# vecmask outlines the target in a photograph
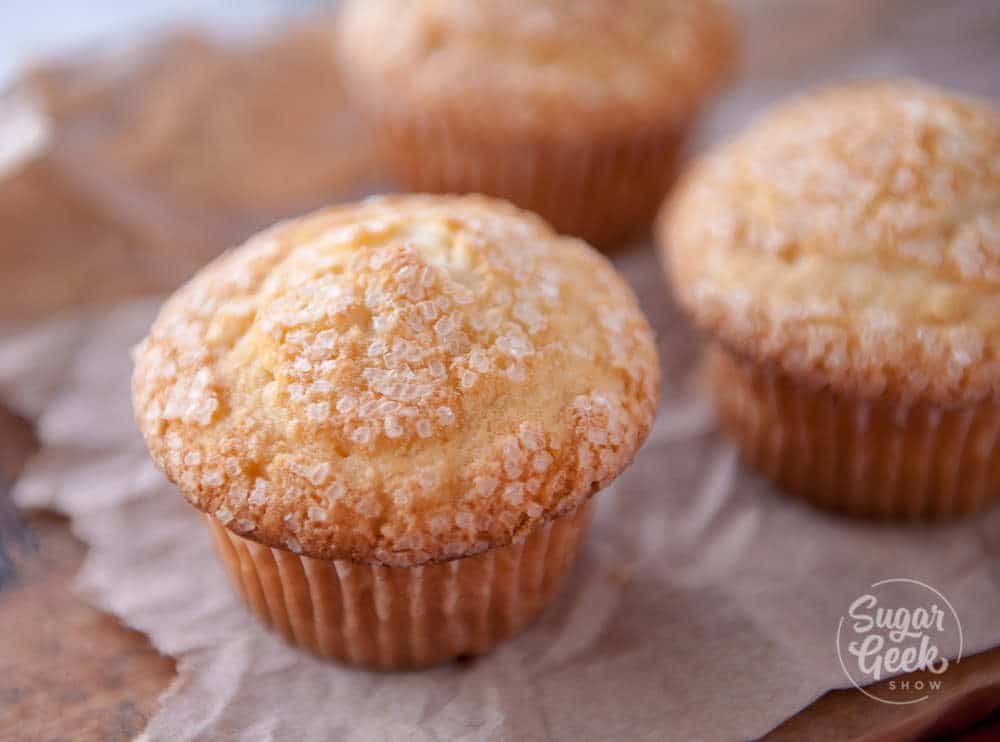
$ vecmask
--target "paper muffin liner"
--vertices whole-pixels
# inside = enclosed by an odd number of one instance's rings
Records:
[[[370,112],[383,163],[400,185],[413,192],[446,193],[478,193],[502,198],[542,216],[561,233],[577,236],[597,246],[608,247],[641,231],[650,224],[675,177],[688,126],[688,121],[636,131],[629,136],[560,139],[556,128],[545,137],[489,137],[488,128],[456,116],[417,117],[379,109]]]
[[[717,345],[709,350],[709,375],[724,428],[739,442],[744,458],[790,492],[823,507],[856,515],[900,519],[926,519],[950,517],[976,511],[993,502],[1000,494],[1000,405],[994,402],[948,408],[925,403],[904,404],[885,400],[866,400],[845,396],[826,389],[812,389],[780,372],[737,357]]]
[[[432,665],[457,657],[484,653],[528,624],[551,601],[570,566],[589,523],[592,506],[590,501],[571,512],[532,531],[522,542],[446,562],[413,567],[378,566],[344,560],[331,561],[312,558],[266,546],[229,531],[212,516],[205,516],[220,556],[235,587],[253,612],[265,623],[290,641],[322,656],[373,669],[403,669]]]

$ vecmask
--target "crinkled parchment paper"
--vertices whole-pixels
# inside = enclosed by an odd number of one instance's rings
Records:
[[[141,42],[119,41],[30,69],[11,90],[0,93],[0,319],[8,321],[38,316],[41,312],[124,296],[168,291],[220,250],[275,221],[360,192],[373,176],[373,151],[364,128],[346,102],[328,37],[329,18],[302,23],[241,44],[189,29],[171,30]]]
[[[153,302],[126,305],[94,316],[56,321],[11,338],[0,347],[0,393],[36,422],[42,446],[14,490],[19,505],[54,508],[71,515],[74,531],[92,547],[79,580],[81,589],[92,601],[147,634],[159,650],[178,658],[178,675],[146,733],[149,739],[550,739],[739,739],[764,733],[828,690],[847,685],[834,650],[834,631],[847,606],[876,580],[900,576],[918,579],[945,591],[962,621],[967,655],[1000,644],[1000,554],[1000,512],[951,526],[899,527],[861,523],[822,514],[773,493],[768,484],[741,468],[731,447],[714,432],[709,407],[680,383],[672,386],[653,434],[636,463],[601,497],[593,530],[564,593],[537,624],[493,654],[470,663],[404,674],[372,674],[316,660],[286,645],[258,625],[239,603],[212,552],[207,533],[195,513],[152,467],[133,425],[128,398],[129,346],[143,334],[156,308]],[[689,378],[680,359],[691,342],[679,325],[661,335],[676,383]],[[635,268],[647,261],[637,252]]]
[[[86,597],[149,636],[157,649],[178,659],[178,673],[144,735],[150,740],[228,739],[377,740],[395,739],[640,740],[742,739],[763,734],[830,689],[847,686],[833,644],[837,623],[851,602],[878,579],[908,576],[945,592],[963,624],[966,656],[1000,644],[1000,510],[961,523],[939,526],[891,526],[852,521],[820,513],[785,497],[738,463],[734,450],[715,430],[713,415],[697,389],[697,341],[668,299],[651,247],[638,244],[615,255],[658,331],[666,379],[661,417],[635,465],[600,496],[594,527],[562,595],[533,627],[489,656],[471,662],[404,674],[371,674],[316,660],[284,644],[253,621],[232,592],[196,514],[151,466],[130,417],[128,348],[143,335],[155,312],[156,300],[58,316],[7,336],[0,343],[0,399],[36,423],[41,446],[14,489],[21,506],[53,508],[69,514],[74,531],[91,547],[78,584]],[[1000,14],[990,2],[932,3],[916,14],[913,3],[760,0],[748,22],[752,76],[705,125],[703,140],[733,129],[764,102],[823,74],[910,72],[985,93],[999,83],[982,69],[1000,53],[988,37]],[[86,194],[126,245],[147,247],[159,262],[171,259],[168,224],[180,221],[178,248],[185,260],[199,254],[191,231],[218,237],[234,226],[201,210],[183,184],[212,193],[220,187],[207,174],[169,164],[169,151],[190,138],[185,111],[170,109],[165,130],[153,119],[113,155],[143,197],[132,202],[84,171],[71,140],[60,139],[58,119],[87,104],[84,89],[55,116],[55,144],[6,185],[28,205],[52,196],[46,168],[69,173],[66,202],[52,208],[53,222]],[[315,172],[300,194],[264,190],[214,205],[243,228],[275,209],[316,197],[325,175]],[[821,33],[803,37],[805,17],[796,7],[822,13]],[[205,111],[203,82],[191,83],[201,97],[189,110]],[[87,223],[88,212],[76,211],[69,232]],[[14,197],[0,189],[0,212]],[[36,158],[37,140],[22,155]]]

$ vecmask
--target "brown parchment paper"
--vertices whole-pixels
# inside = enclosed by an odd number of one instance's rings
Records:
[[[416,673],[381,675],[350,670],[303,655],[269,634],[246,613],[228,586],[197,516],[151,466],[130,417],[128,348],[146,331],[160,299],[120,302],[125,296],[166,290],[208,257],[274,217],[347,196],[375,180],[363,130],[345,109],[316,24],[255,46],[231,50],[198,35],[184,35],[96,60],[77,60],[37,71],[4,97],[0,113],[0,317],[0,399],[36,423],[41,449],[14,488],[18,504],[67,512],[76,533],[92,547],[79,579],[79,590],[178,660],[178,674],[143,737],[152,740],[239,739],[736,740],[762,735],[830,689],[848,686],[833,648],[836,625],[849,603],[878,579],[905,576],[929,583],[948,595],[963,625],[966,656],[1000,645],[1000,512],[945,526],[892,526],[850,521],[817,512],[783,497],[738,462],[734,449],[716,432],[713,415],[698,386],[698,341],[668,298],[651,246],[640,242],[617,251],[613,259],[635,288],[658,333],[665,375],[661,414],[636,464],[600,497],[594,528],[564,593],[536,625],[486,658]],[[746,0],[747,78],[721,102],[699,133],[698,147],[735,129],[770,100],[826,76],[910,73],[977,92],[998,94],[996,32],[1000,10],[988,1],[941,3]],[[294,117],[282,117],[283,88],[291,78],[304,86]],[[839,739],[834,721],[809,728],[809,738]],[[11,330],[11,321],[42,313],[48,318]],[[100,309],[65,309],[82,303],[104,302]],[[325,80],[330,97],[310,96]],[[249,111],[267,120],[245,126]],[[271,64],[256,64],[267,48]]]
[[[19,505],[54,508],[71,515],[74,531],[92,547],[78,584],[86,597],[148,635],[158,650],[178,658],[178,675],[146,733],[153,740],[222,739],[552,739],[741,739],[762,734],[830,689],[847,685],[833,650],[835,626],[851,601],[876,580],[899,575],[921,580],[946,592],[963,623],[966,654],[1000,645],[999,510],[974,521],[949,526],[897,527],[860,523],[821,514],[775,494],[768,485],[739,466],[733,448],[715,433],[709,407],[691,388],[690,339],[679,324],[661,335],[673,383],[656,426],[636,465],[600,496],[594,529],[565,592],[535,626],[491,655],[472,662],[413,673],[381,675],[355,671],[313,659],[287,646],[258,625],[237,601],[215,560],[206,532],[195,513],[153,469],[132,423],[128,400],[129,346],[143,334],[155,310],[156,301],[127,305],[85,317],[68,317],[10,338],[0,348],[0,395],[18,402],[18,411],[36,421],[42,446],[14,490]],[[640,251],[621,259],[629,276],[646,262]],[[664,305],[658,317],[676,316]]]
[[[0,173],[10,173],[0,184],[0,320],[11,322],[84,303],[170,290],[213,255],[276,220],[363,192],[375,177],[372,148],[364,128],[346,103],[329,40],[330,17],[321,16],[286,27],[254,42],[224,43],[202,31],[180,29],[135,44],[122,40],[29,70],[21,81],[0,96]]]

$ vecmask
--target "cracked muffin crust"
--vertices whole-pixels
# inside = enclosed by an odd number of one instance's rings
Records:
[[[723,422],[738,439],[747,458],[787,488],[824,505],[866,515],[921,517],[972,512],[1000,495],[1000,114],[994,105],[914,81],[861,82],[829,88],[781,106],[697,164],[662,211],[658,227],[663,260],[678,299],[712,342],[709,368]]]
[[[524,3],[507,0],[429,0],[350,0],[340,15],[339,40],[346,59],[355,63],[350,72],[374,94],[384,92],[387,106],[446,109],[460,103],[473,114],[488,112],[491,124],[510,134],[532,130],[550,134],[554,115],[560,119],[559,136],[593,136],[595,124],[608,131],[647,126],[668,119],[686,119],[708,90],[716,88],[727,75],[732,64],[731,31],[727,15],[715,0],[549,0]]]
[[[154,459],[191,503],[246,539],[311,557],[405,567],[466,556],[515,542],[548,521],[573,510],[629,464],[653,422],[660,374],[650,329],[629,289],[606,260],[580,241],[557,236],[542,220],[501,202],[478,197],[407,197],[375,198],[279,224],[211,263],[167,302],[145,340],[136,348],[133,393],[137,421]]]
[[[986,101],[965,98],[913,81],[887,81],[834,87],[779,107],[694,168],[660,217],[659,237],[677,295],[696,322],[730,349],[798,376],[865,398],[922,399],[950,405],[1000,398],[1000,112]]]

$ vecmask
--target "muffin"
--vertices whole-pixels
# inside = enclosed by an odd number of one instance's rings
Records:
[[[780,107],[694,167],[665,208],[658,227],[664,263],[680,303],[710,338],[709,373],[723,424],[735,436],[746,458],[788,490],[821,505],[862,515],[908,518],[950,516],[978,509],[1000,496],[1000,115],[993,105],[913,81],[881,81],[835,86]]]
[[[706,0],[547,0],[543,2],[440,0],[416,3],[409,0],[347,0],[339,20],[338,49],[349,87],[372,121],[386,167],[406,189],[433,192],[477,192],[504,197],[547,218],[559,230],[606,246],[648,225],[668,187],[684,136],[700,108],[725,78],[733,60],[729,20],[718,3]]]
[[[372,199],[279,224],[213,262],[171,297],[136,352],[132,394],[137,421],[154,460],[205,518],[236,588],[261,618],[292,641],[325,656],[372,668],[418,667],[485,651],[532,620],[552,598],[587,528],[591,497],[629,465],[652,424],[658,391],[658,363],[649,327],[628,287],[604,258],[580,241],[559,236],[539,218],[499,201],[476,197],[407,196]]]

